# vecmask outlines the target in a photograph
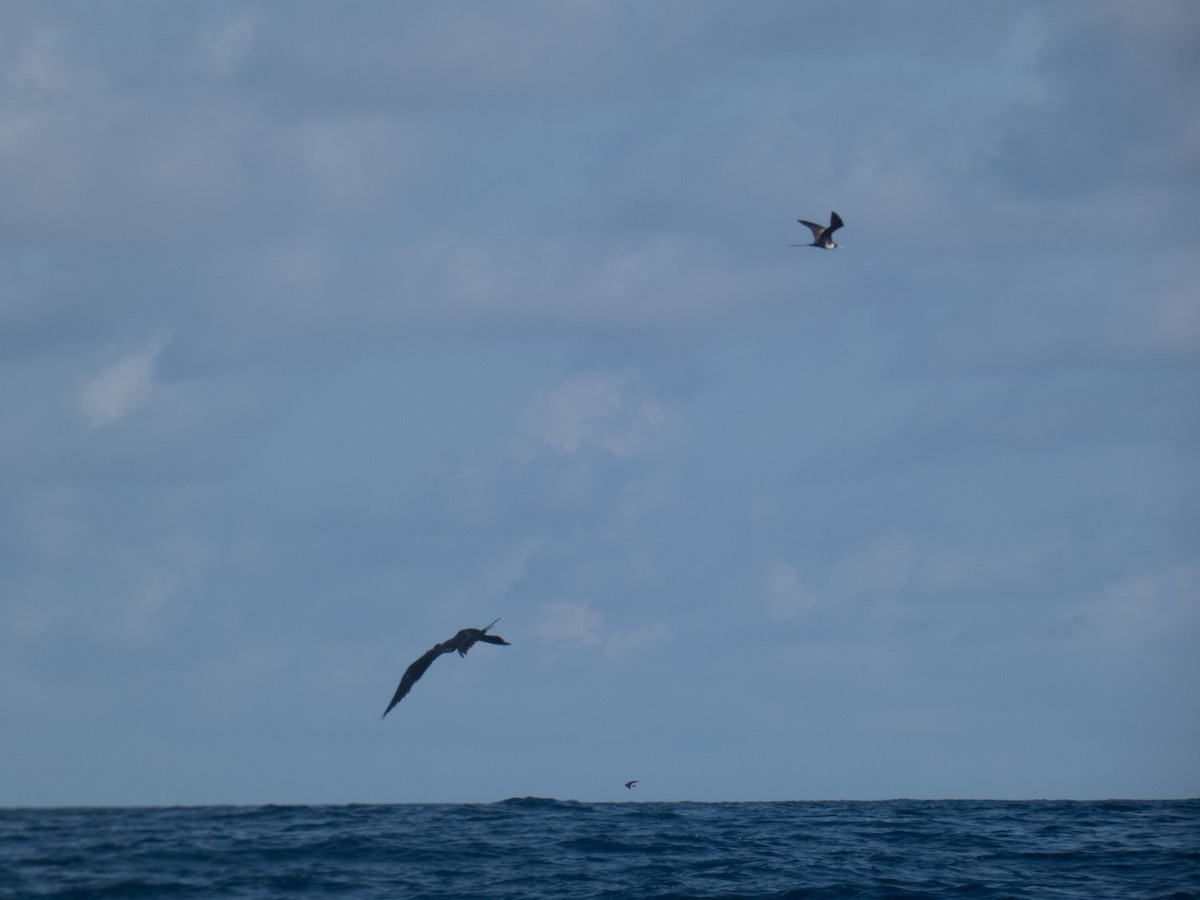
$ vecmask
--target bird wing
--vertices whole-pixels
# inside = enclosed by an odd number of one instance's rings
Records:
[[[464,658],[475,643],[482,641],[493,644],[508,645],[509,642],[498,636],[487,634],[487,629],[496,623],[495,622],[483,629],[470,628],[460,630],[448,643]]]
[[[831,224],[828,229],[830,234],[843,226],[843,221],[839,215],[835,212],[831,212]]]
[[[387,708],[381,717],[386,716],[391,709],[404,698],[414,685],[428,669],[434,660],[440,655],[448,651],[442,643],[432,648],[411,664],[405,672],[396,691]]]
[[[461,630],[448,642],[461,657],[465,657],[471,648],[478,641],[484,636],[480,629],[471,628]]]
[[[801,224],[807,226],[812,232],[814,241],[820,239],[822,233],[825,229],[826,226],[804,220],[796,220]]]

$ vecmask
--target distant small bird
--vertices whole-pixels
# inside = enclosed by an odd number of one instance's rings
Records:
[[[624,783],[627,789],[632,789],[638,782],[638,780],[631,780]]]
[[[439,655],[456,651],[461,657],[465,657],[472,646],[479,641],[501,645],[511,645],[499,636],[486,633],[500,620],[498,619],[484,628],[469,628],[458,631],[456,635],[448,640],[436,645],[411,664],[405,672],[391,701],[381,717],[386,716],[396,704],[402,700]]]
[[[836,212],[831,212],[831,224],[827,226],[805,220],[796,220],[811,230],[813,235],[813,241],[809,244],[794,244],[789,246],[812,246],[824,249],[834,249],[840,246],[832,240],[833,233],[844,225],[843,220]]]

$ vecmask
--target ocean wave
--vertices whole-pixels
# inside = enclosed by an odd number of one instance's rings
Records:
[[[476,898],[824,898],[842,897],[1005,898],[1184,898],[1200,896],[1200,801],[990,802],[891,801],[876,803],[587,803],[542,797],[516,797],[489,804],[447,804],[0,811],[0,896],[6,900],[225,896],[248,900],[293,896]]]

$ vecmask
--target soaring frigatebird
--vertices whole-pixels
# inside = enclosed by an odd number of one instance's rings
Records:
[[[396,704],[402,700],[439,655],[456,651],[461,657],[465,657],[472,646],[479,641],[501,645],[511,645],[500,636],[486,633],[500,620],[498,619],[484,628],[468,628],[458,631],[455,636],[434,646],[409,666],[405,672],[391,701],[381,717],[386,716]]]
[[[638,782],[638,780],[634,780],[628,781],[624,784],[627,789],[632,789]]]
[[[840,246],[832,240],[832,234],[844,225],[843,220],[836,212],[831,212],[831,224],[827,226],[805,220],[796,220],[811,230],[813,235],[813,241],[809,244],[794,244],[789,246],[812,246],[824,249],[834,249]]]

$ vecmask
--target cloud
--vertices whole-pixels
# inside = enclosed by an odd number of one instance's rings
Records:
[[[522,582],[527,576],[529,561],[544,544],[544,539],[536,537],[529,537],[520,541],[517,545],[493,558],[483,565],[483,569],[479,576],[471,580],[470,585],[453,593],[455,603],[463,615],[496,602],[512,587]]]
[[[155,381],[155,366],[159,355],[169,340],[165,336],[153,338],[148,345],[127,355],[87,380],[80,391],[79,405],[89,427],[95,429],[113,424],[150,402],[165,390]]]
[[[641,389],[633,373],[589,372],[572,377],[558,387],[537,393],[526,407],[521,423],[525,435],[537,443],[544,444],[560,455],[570,455],[588,446],[595,446],[617,457],[629,457],[646,451],[660,444],[671,429],[673,416],[664,405]]]
[[[100,110],[107,105],[102,85],[106,79],[74,61],[68,41],[52,27],[34,28],[7,56],[7,62],[0,70],[0,183],[6,196],[4,219],[12,218],[31,228],[56,220],[73,216],[93,174],[90,149],[103,129]]]
[[[525,578],[529,561],[534,554],[544,543],[543,539],[536,537],[530,537],[523,540],[514,548],[492,563],[485,572],[485,580],[489,594],[498,596]]]
[[[1063,18],[1057,10],[1044,17],[1048,28],[1033,60],[1025,103],[1013,104],[996,159],[999,171],[1015,188],[1048,197],[1107,192],[1120,185],[1145,181],[1147,177],[1176,182],[1183,188],[1194,183],[1198,128],[1195,97],[1200,84],[1200,73],[1192,62],[1198,18],[1193,3],[1156,3],[1154,13],[1120,3],[1093,4],[1087,12],[1072,11]]]
[[[154,558],[135,572],[129,572],[123,579],[125,586],[116,588],[103,607],[103,617],[96,630],[110,639],[137,642],[150,640],[169,629],[168,618],[181,608],[191,592],[203,579],[212,558],[212,550],[205,542],[181,532],[159,541],[149,551]]]
[[[618,656],[642,647],[663,642],[671,638],[670,629],[663,623],[645,625],[626,631],[613,630],[605,628],[603,616],[586,603],[560,601],[546,604],[542,607],[535,629],[535,634],[548,644],[582,647],[601,647],[606,656]]]
[[[780,620],[792,618],[815,606],[816,599],[813,593],[801,580],[795,568],[786,563],[780,562],[775,564],[769,569],[764,578],[764,591],[767,603],[767,613],[770,618]]]
[[[361,260],[354,256],[355,270],[369,286],[369,301],[393,321],[464,322],[542,321],[556,324],[627,325],[703,320],[733,308],[744,296],[778,285],[778,271],[751,269],[729,257],[728,248],[702,236],[680,234],[688,225],[672,216],[647,234],[642,223],[631,226],[639,233],[636,240],[609,231],[629,231],[630,210],[616,209],[600,214],[605,233],[582,232],[548,213],[550,222],[517,223],[497,233],[493,219],[512,215],[521,198],[509,195],[510,184],[525,177],[537,182],[549,161],[520,163],[528,172],[513,176],[480,198],[449,198],[446,208],[429,212],[435,221],[415,232],[409,221],[388,222],[402,234],[399,238],[366,237],[379,245],[375,253]],[[434,150],[445,136],[420,134],[417,128],[407,138],[396,128],[395,149],[389,152],[387,163],[403,168],[406,160],[432,158],[420,171],[433,171],[444,162],[446,147]],[[620,184],[609,203],[636,191],[631,185]],[[375,189],[402,180],[392,171],[375,183]],[[375,149],[363,148],[367,163],[375,162]],[[475,213],[466,215],[470,202],[480,205]]]
[[[903,534],[892,532],[879,537],[861,549],[847,555],[837,563],[829,578],[829,586],[833,594],[839,598],[854,599],[864,596],[894,596],[906,585],[914,568],[915,554],[912,541]]]
[[[138,586],[110,603],[110,615],[107,619],[104,630],[115,638],[130,640],[144,640],[153,635],[158,621],[184,584],[184,579],[178,573],[169,571],[154,571],[145,574]]]
[[[897,599],[910,581],[918,563],[911,539],[901,533],[891,532],[876,538],[865,545],[842,554],[813,582],[788,561],[778,561],[769,567],[762,578],[762,593],[766,606],[766,615],[773,620],[787,620],[816,609],[830,610],[838,606],[866,601],[875,614],[891,617],[897,612]]]
[[[671,638],[671,630],[663,622],[651,625],[642,626],[626,632],[613,632],[608,638],[605,644],[605,653],[614,657],[642,647],[665,642]]]
[[[1168,570],[1144,574],[1109,587],[1093,600],[1076,610],[1073,617],[1085,634],[1107,643],[1142,645],[1196,623],[1200,616],[1200,565],[1179,565]]]
[[[299,167],[317,204],[335,214],[361,214],[386,206],[392,199],[398,186],[420,158],[422,141],[419,129],[406,122],[381,116],[358,115],[313,119],[299,124],[288,138],[299,158]]]
[[[583,646],[592,646],[600,643],[601,635],[602,617],[596,612],[585,604],[569,602],[552,602],[543,606],[534,629],[536,636],[549,643]]]
[[[1053,547],[1044,542],[969,549],[954,545],[947,545],[927,553],[917,564],[914,579],[922,589],[945,594],[974,592],[999,585],[1009,586],[1016,582],[1026,582],[1044,570],[1053,553]]]

